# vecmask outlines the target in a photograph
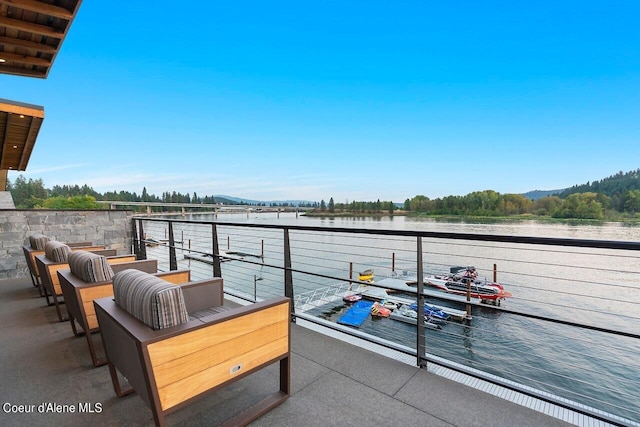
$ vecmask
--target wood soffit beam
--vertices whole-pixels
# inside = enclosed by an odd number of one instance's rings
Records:
[[[2,164],[2,160],[4,156],[4,150],[8,140],[9,136],[10,122],[10,118],[11,114],[6,114],[5,124],[4,135],[3,133],[2,138],[0,141],[0,167],[5,166]],[[4,112],[1,113],[4,114]]]
[[[48,15],[58,18],[69,20],[73,19],[73,11],[70,11],[63,7],[34,0],[0,0],[0,4],[4,4],[25,10]]]
[[[57,52],[57,47],[49,45],[35,42],[27,40],[17,39],[6,37],[0,37],[0,45],[12,46],[15,47],[35,50],[43,53],[47,53],[54,54]]]
[[[64,38],[64,31],[60,29],[57,29],[44,25],[28,22],[23,21],[16,19],[0,16],[0,26],[3,26],[21,31],[31,32],[32,33],[60,39]]]
[[[4,59],[25,64],[29,64],[39,66],[43,66],[47,67],[51,65],[51,60],[40,57],[28,56],[21,55],[4,52],[0,53],[0,57]]]
[[[2,73],[27,76],[43,78],[46,77],[46,70],[32,70],[21,67],[16,67],[4,65],[0,65],[0,72]]]
[[[39,132],[42,119],[38,118],[32,117],[27,136],[25,143],[22,149],[21,156],[18,166],[18,170],[22,171],[26,170],[27,164],[34,147]]]

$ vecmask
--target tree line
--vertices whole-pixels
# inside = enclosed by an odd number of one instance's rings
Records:
[[[327,204],[323,198],[315,209],[320,213],[329,213],[333,214],[338,213],[373,214],[385,213],[392,214],[398,209],[395,203],[388,201],[382,201],[378,200],[374,202],[359,201],[355,201],[344,203],[336,203],[332,196]]]
[[[53,209],[104,209],[109,208],[105,205],[97,202],[102,201],[137,202],[179,203],[186,204],[216,204],[239,205],[255,205],[246,202],[211,196],[199,196],[196,192],[183,194],[175,191],[167,191],[158,196],[149,193],[144,186],[141,193],[125,191],[108,191],[104,193],[100,193],[87,185],[56,185],[49,189],[46,188],[42,179],[27,179],[20,175],[12,183],[10,179],[7,184],[7,191],[11,192],[15,206],[19,209],[32,209],[36,208]],[[271,202],[269,206],[288,207],[289,203],[279,203]],[[170,211],[169,207],[151,207],[155,211]],[[301,207],[317,208],[319,203],[310,203]],[[259,203],[258,206],[266,206],[266,203]],[[136,207],[141,211],[146,207]]]
[[[405,201],[404,209],[408,211],[437,215],[494,216],[528,215],[547,216],[555,218],[612,220],[628,218],[640,218],[640,169],[626,173],[620,172],[602,180],[575,186],[562,191],[558,194],[531,200],[519,194],[501,194],[491,190],[475,192],[462,196],[452,196],[431,200],[427,197],[420,195]]]
[[[571,187],[557,194],[532,200],[520,194],[501,194],[492,190],[478,191],[462,196],[450,196],[434,199],[421,195],[406,199],[402,208],[405,213],[435,215],[474,216],[546,216],[556,218],[581,219],[609,219],[640,218],[640,169],[626,173],[620,172],[605,179]],[[181,203],[186,204],[250,204],[212,196],[198,196],[196,192],[183,194],[173,191],[163,192],[159,197],[148,193],[145,186],[140,194],[127,191],[111,191],[100,194],[87,185],[57,185],[50,189],[45,188],[42,179],[25,179],[21,174],[14,182],[8,181],[7,189],[11,191],[15,206],[20,209],[38,208],[59,209],[95,209],[106,208],[100,201]],[[353,201],[344,203],[336,202],[332,197],[327,201],[313,202],[301,206],[320,214],[395,214],[400,208],[393,201]],[[270,206],[288,206],[287,203],[271,203]],[[156,207],[156,211],[169,209]],[[257,206],[266,206],[264,202]]]

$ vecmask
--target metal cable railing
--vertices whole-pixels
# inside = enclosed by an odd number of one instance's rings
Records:
[[[585,404],[596,409],[585,413],[615,424],[606,413],[610,411],[640,424],[640,363],[637,357],[640,352],[640,318],[637,314],[640,303],[640,263],[639,243],[372,229],[352,229],[325,227],[178,220],[155,218],[137,218],[138,230],[144,230],[146,257],[158,258],[161,268],[190,268],[194,279],[222,275],[227,293],[249,300],[257,300],[285,294],[293,298],[296,315],[333,324],[332,328],[396,347],[414,348],[418,366],[444,357],[455,368],[478,377],[474,370],[485,372],[490,383],[494,377],[504,378],[504,386],[516,381],[519,391],[532,387],[548,394],[535,396],[575,409]],[[367,317],[360,327],[340,325],[339,320],[353,307],[342,298],[353,293],[369,298],[433,304],[457,314],[457,320],[448,320],[435,329],[385,318]],[[475,265],[479,279],[497,280],[514,296],[498,300],[501,306],[488,304],[492,299],[470,298],[465,292],[445,293],[425,284],[423,297],[409,282],[419,282],[418,271],[424,271],[424,282],[433,274],[449,274],[449,267]],[[373,268],[375,280],[372,284],[358,280],[359,272]],[[219,247],[212,245],[214,228]],[[563,403],[563,399],[574,400],[578,405]],[[171,226],[175,240],[169,240]]]

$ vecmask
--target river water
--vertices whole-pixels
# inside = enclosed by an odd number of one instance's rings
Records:
[[[551,323],[497,311],[488,308],[475,308],[471,322],[449,322],[440,330],[428,331],[426,340],[429,353],[624,417],[640,423],[640,344],[637,339]],[[425,272],[444,273],[450,265],[475,265],[481,274],[490,278],[493,264],[497,265],[498,279],[514,296],[502,302],[505,309],[535,314],[630,333],[640,333],[640,255],[626,251],[597,250],[501,244],[445,242],[425,239],[423,251]],[[248,218],[242,215],[218,215],[218,221],[324,226],[329,227],[404,230],[625,241],[640,242],[640,227],[616,223],[592,225],[527,221],[446,221],[405,217],[361,218],[316,218],[283,214],[260,213]],[[314,272],[342,277],[335,270],[345,270],[344,257],[354,262],[358,268],[374,267],[377,278],[389,271],[390,245],[397,256],[396,272],[409,275],[416,270],[410,256],[403,259],[403,254],[416,250],[413,241],[393,241],[373,238],[359,244],[362,248],[332,256],[330,248],[322,254],[323,260],[315,266]],[[412,347],[416,341],[416,327],[389,319],[370,318],[360,327],[362,331]],[[292,237],[292,254],[295,269],[296,255],[312,256],[322,248],[353,247],[353,236],[329,235],[319,241]],[[317,307],[313,314],[334,322],[350,307],[340,301]],[[223,275],[233,275],[232,263],[224,263]],[[282,287],[281,275],[273,278],[273,286]],[[196,215],[192,219],[213,220],[211,216]],[[274,264],[282,262],[275,254]]]

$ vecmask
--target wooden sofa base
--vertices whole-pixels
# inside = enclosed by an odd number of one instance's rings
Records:
[[[222,423],[221,427],[245,426],[284,402],[288,399],[289,395],[288,388],[282,384],[282,378],[281,383],[280,390],[275,392],[231,418]],[[280,367],[281,377],[283,372],[290,372],[289,359],[288,357],[285,359],[280,361]]]

